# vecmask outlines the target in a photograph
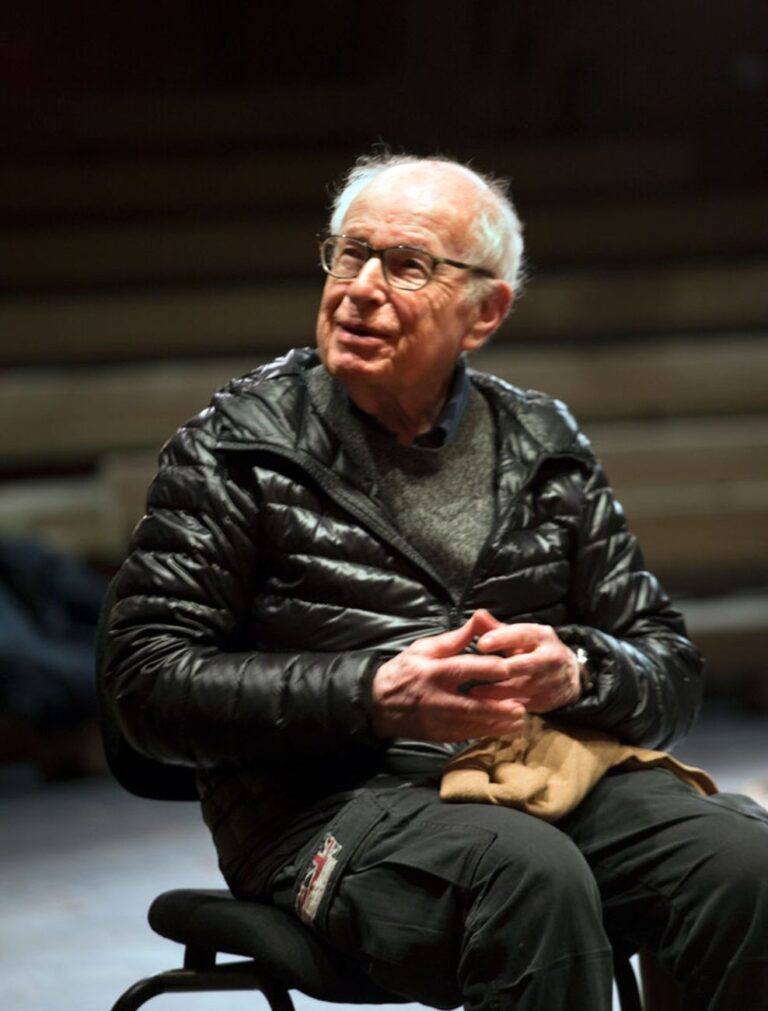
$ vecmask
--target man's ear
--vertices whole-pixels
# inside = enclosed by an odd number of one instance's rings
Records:
[[[514,293],[512,287],[505,281],[495,279],[487,286],[482,297],[475,305],[475,320],[464,338],[462,350],[467,351],[475,350],[484,344],[500,326],[510,309],[514,299]]]

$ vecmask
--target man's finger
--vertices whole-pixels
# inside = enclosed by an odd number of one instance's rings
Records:
[[[526,678],[518,679],[510,679],[487,681],[477,679],[468,683],[467,693],[475,700],[486,701],[511,699],[527,705],[532,695],[530,679]]]
[[[454,656],[461,654],[478,633],[476,617],[474,613],[464,624],[455,629],[418,640],[412,647],[422,655],[438,659]]]
[[[478,648],[484,652],[517,650],[522,651],[529,651],[535,648],[548,637],[549,626],[532,623],[515,623],[501,625],[481,635],[477,644]]]
[[[504,627],[504,624],[495,617],[491,612],[483,608],[475,611],[472,617],[475,622],[475,635],[481,637],[488,632]]]
[[[516,700],[505,700],[492,703],[480,703],[470,698],[465,698],[445,705],[441,712],[432,714],[426,729],[422,724],[423,739],[442,741],[457,741],[480,737],[501,736],[517,732],[523,724],[527,715],[525,707]]]
[[[473,686],[481,684],[493,684],[504,681],[509,678],[504,659],[493,655],[472,654],[466,653],[450,659],[442,664],[440,670],[436,673],[435,680],[443,690],[452,693],[466,694]]]

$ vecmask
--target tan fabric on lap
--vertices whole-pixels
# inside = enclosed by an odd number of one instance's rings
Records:
[[[706,772],[683,764],[665,753],[621,744],[616,738],[595,729],[562,724],[532,715],[527,720],[523,733],[513,738],[485,739],[475,742],[450,761],[442,778],[440,797],[447,802],[485,802],[515,807],[548,821],[556,821],[574,809],[608,770],[620,766],[630,769],[658,766],[668,769],[703,795],[715,794],[718,788]]]

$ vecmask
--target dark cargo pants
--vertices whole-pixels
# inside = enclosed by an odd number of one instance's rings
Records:
[[[746,799],[724,794],[703,799],[665,770],[645,770],[607,776],[572,814],[555,826],[510,809],[482,804],[443,804],[433,788],[409,785],[364,791],[347,805],[278,880],[274,901],[296,912],[334,947],[361,958],[375,982],[405,998],[445,1009],[462,1003],[473,1011],[485,1009],[611,1011],[612,943],[649,948],[683,985],[685,1011],[726,1011],[768,1008],[768,812]]]

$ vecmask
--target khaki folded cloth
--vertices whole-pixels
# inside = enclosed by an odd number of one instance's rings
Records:
[[[513,738],[483,739],[475,742],[451,760],[443,774],[440,793],[441,800],[458,802],[484,802],[515,807],[552,823],[574,809],[607,771],[618,766],[628,769],[658,766],[668,769],[703,795],[717,793],[716,785],[706,772],[683,764],[665,753],[621,744],[616,738],[595,729],[568,725],[530,715],[521,733]]]

